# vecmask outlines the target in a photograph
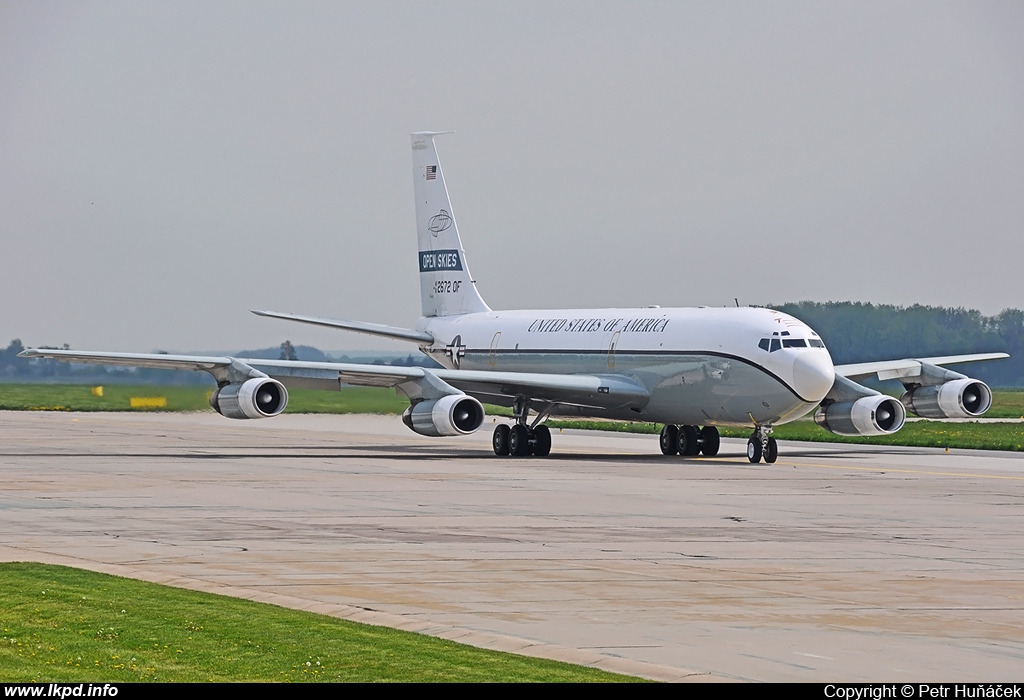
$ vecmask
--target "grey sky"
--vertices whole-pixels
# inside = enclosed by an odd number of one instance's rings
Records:
[[[384,347],[383,341],[253,317],[247,310],[257,307],[410,326],[418,313],[409,131],[456,129],[437,143],[469,260],[485,299],[494,308],[598,306],[758,304],[806,299],[965,306],[989,313],[1024,305],[1021,267],[1024,184],[1024,5],[1016,2],[536,3],[0,2],[0,225],[2,229],[0,343],[19,335],[28,345],[67,343],[78,349],[139,351],[256,347],[290,339],[331,348]]]

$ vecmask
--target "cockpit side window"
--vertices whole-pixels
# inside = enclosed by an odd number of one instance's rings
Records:
[[[765,351],[769,351],[769,338],[762,338],[758,344],[758,347]]]
[[[806,343],[804,339],[788,338],[783,338],[783,347],[789,348],[796,347],[806,347]]]

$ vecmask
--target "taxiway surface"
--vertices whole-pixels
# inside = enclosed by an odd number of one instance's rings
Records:
[[[713,459],[664,458],[654,436],[556,433],[550,459],[498,459],[490,453],[488,429],[468,438],[430,439],[413,435],[395,418],[359,416],[283,416],[270,421],[228,421],[214,414],[96,414],[0,412],[0,559],[59,563],[265,601],[425,632],[482,646],[580,662],[656,678],[785,681],[1006,681],[1024,678],[1024,455],[908,448],[885,449],[783,442],[776,465],[749,465],[741,441],[723,441],[722,455]]]

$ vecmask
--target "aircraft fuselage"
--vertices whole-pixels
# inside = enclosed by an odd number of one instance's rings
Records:
[[[788,315],[768,309],[744,308],[646,308],[638,309],[598,309],[494,311],[423,320],[419,328],[435,336],[435,343],[421,349],[449,369],[628,376],[644,385],[652,396],[646,406],[608,410],[607,418],[668,423],[743,425],[785,423],[805,415],[823,399],[835,381],[832,360],[817,335],[806,324]],[[562,415],[593,414],[564,404],[552,411]]]

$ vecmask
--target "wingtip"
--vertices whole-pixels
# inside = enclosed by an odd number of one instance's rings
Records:
[[[452,134],[457,133],[453,130],[448,130],[446,131],[424,131],[412,132],[411,136],[417,137],[428,138],[432,138],[439,135]]]

